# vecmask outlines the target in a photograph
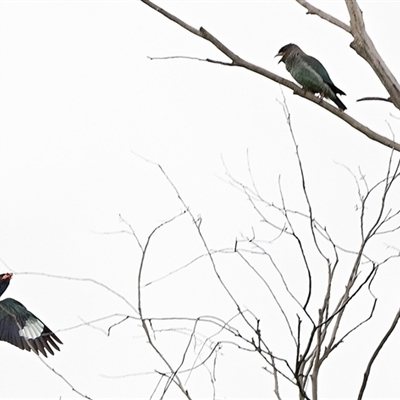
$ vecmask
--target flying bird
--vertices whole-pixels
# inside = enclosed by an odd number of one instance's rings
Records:
[[[330,99],[342,110],[346,110],[346,107],[338,97],[337,94],[344,95],[346,94],[344,92],[334,85],[328,73],[322,64],[316,59],[306,54],[296,45],[291,43],[281,48],[275,57],[282,56],[281,60],[277,63],[283,62],[285,64],[286,68],[293,77],[304,89],[314,93],[319,93],[322,97],[326,97]]]
[[[8,342],[20,348],[20,349],[29,351],[33,350],[36,354],[40,353],[47,357],[46,350],[54,356],[53,348],[59,351],[61,351],[56,343],[62,344],[61,340],[38,318],[24,307],[22,303],[10,298],[0,301],[0,340]],[[0,296],[4,293],[8,286],[13,275],[12,273],[0,274]]]

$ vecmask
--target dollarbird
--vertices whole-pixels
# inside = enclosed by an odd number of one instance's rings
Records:
[[[282,56],[281,60],[277,63],[283,62],[285,64],[286,68],[293,77],[304,89],[313,93],[319,93],[323,97],[329,98],[331,100],[342,110],[346,110],[346,107],[338,97],[337,94],[344,95],[346,94],[336,86],[335,86],[323,65],[316,59],[303,52],[297,45],[290,43],[281,48],[275,57]]]
[[[55,355],[53,349],[60,350],[56,342],[62,344],[61,340],[38,318],[34,314],[27,310],[23,304],[11,298],[0,301],[0,341],[5,341],[24,350],[30,351],[33,350],[36,354],[41,353],[47,358],[46,349],[51,355]],[[8,286],[13,275],[12,273],[0,274],[0,296],[4,293]]]

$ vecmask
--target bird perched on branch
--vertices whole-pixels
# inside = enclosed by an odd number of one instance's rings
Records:
[[[346,94],[344,92],[334,85],[328,73],[322,64],[316,59],[306,54],[296,45],[291,43],[281,48],[276,56],[282,56],[281,60],[277,63],[283,62],[285,64],[286,68],[293,77],[304,89],[313,93],[319,93],[322,97],[326,97],[330,99],[342,110],[346,110],[346,107],[338,97],[337,94],[344,95]]]
[[[47,358],[46,349],[50,354],[55,355],[51,346],[58,351],[60,350],[58,346],[55,342],[62,344],[61,340],[38,318],[28,310],[19,302],[10,298],[0,301],[0,340],[8,342],[24,350],[30,351],[33,350],[36,354],[41,353]],[[0,274],[0,297],[4,292],[8,286],[12,277],[12,273]]]

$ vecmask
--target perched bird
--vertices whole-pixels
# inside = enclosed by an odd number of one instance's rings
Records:
[[[346,110],[346,107],[337,96],[337,94],[344,95],[346,94],[344,92],[334,85],[328,73],[322,64],[316,59],[306,54],[296,45],[291,43],[281,48],[275,57],[282,56],[281,60],[277,64],[281,62],[285,63],[286,68],[296,81],[306,90],[316,93],[320,93],[321,97],[326,97],[330,99],[342,110]]]
[[[41,353],[47,358],[46,349],[50,354],[55,355],[51,346],[58,351],[60,350],[58,346],[55,342],[62,344],[61,340],[39,319],[29,311],[19,302],[10,298],[0,301],[0,340],[8,342],[24,350],[30,351],[33,350],[36,354]],[[7,288],[13,275],[12,273],[0,274],[0,297]]]

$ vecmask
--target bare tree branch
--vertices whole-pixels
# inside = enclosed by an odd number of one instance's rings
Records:
[[[66,379],[64,375],[60,373],[55,369],[49,365],[39,356],[38,357],[42,363],[56,375],[68,385],[71,389],[74,392],[81,397],[90,400],[92,400],[92,398],[84,394],[75,388],[68,379]]]
[[[188,390],[184,387],[178,375],[177,374],[178,370],[173,368],[169,362],[156,345],[150,333],[149,329],[147,325],[147,319],[144,318],[142,307],[142,276],[146,254],[152,238],[155,233],[164,226],[168,224],[185,213],[185,210],[184,212],[173,217],[167,221],[159,225],[150,233],[144,246],[142,251],[142,255],[138,273],[137,287],[138,295],[138,311],[142,326],[147,338],[148,342],[153,349],[168,368],[171,374],[168,378],[167,384],[164,390],[164,394],[168,390],[169,382],[174,382],[181,391],[187,398],[189,400],[191,400]]]
[[[350,17],[350,27],[339,20],[333,17],[303,0],[295,0],[300,4],[307,9],[309,14],[314,14],[331,23],[341,28],[350,34],[354,39],[350,45],[357,53],[361,57],[366,60],[389,94],[391,96],[386,101],[392,102],[400,110],[400,86],[396,79],[378,52],[373,42],[366,31],[365,24],[361,10],[356,0],[344,1]]]
[[[360,8],[356,0],[346,1],[345,3],[348,9],[350,19],[351,33],[355,40],[351,44],[351,46],[357,53],[359,55],[367,61],[388,92],[391,100],[396,107],[400,110],[400,86],[396,79],[376,49],[374,44],[366,31],[361,9]]]
[[[389,98],[373,97],[365,97],[357,100],[357,102],[366,101],[381,101],[393,103],[390,97]]]
[[[364,375],[362,383],[357,399],[360,400],[363,398],[364,393],[370,374],[372,367],[372,366],[378,355],[381,350],[395,329],[400,318],[400,308],[399,310],[395,316],[391,326],[375,350],[368,364],[365,372]]]
[[[307,9],[307,14],[314,15],[316,15],[325,20],[339,27],[349,33],[351,33],[351,31],[350,26],[344,23],[338,19],[312,5],[308,2],[304,0],[296,0],[297,2]]]
[[[275,74],[263,68],[244,60],[232,51],[204,28],[196,29],[180,19],[148,0],[140,0],[145,4],[179,25],[190,32],[210,42],[232,61],[232,66],[242,67],[265,77],[289,88],[293,90],[294,94],[298,95],[309,100],[321,107],[327,110],[369,138],[397,151],[400,151],[400,144],[381,135],[373,131],[369,128],[332,105],[320,98],[310,92],[306,91],[294,83]]]

